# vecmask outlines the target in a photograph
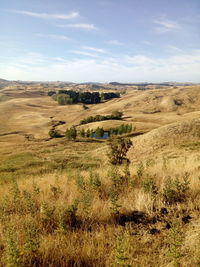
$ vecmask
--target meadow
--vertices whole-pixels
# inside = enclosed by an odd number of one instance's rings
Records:
[[[10,88],[3,89],[0,105],[1,122],[0,139],[0,266],[153,266],[200,266],[200,219],[199,215],[200,199],[200,134],[199,107],[200,99],[199,86],[165,89],[154,89],[140,92],[136,90],[129,90],[119,98],[103,103],[88,105],[88,109],[84,109],[82,105],[60,106],[45,94],[41,96],[38,89],[29,88],[20,91]],[[77,137],[75,141],[64,138],[49,138],[48,133],[53,126],[62,133],[69,127],[75,126],[78,131],[102,127],[106,129],[119,126],[123,123],[133,124],[133,134],[120,136],[125,139],[129,138],[133,142],[126,156],[130,160],[116,166],[111,163],[109,154],[111,141]],[[123,112],[122,120],[99,121],[81,125],[80,121],[90,116],[111,114],[115,109]],[[54,124],[63,120],[64,124]]]

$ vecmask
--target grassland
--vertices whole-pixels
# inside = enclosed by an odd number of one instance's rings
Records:
[[[58,106],[51,98],[41,94],[41,90],[31,88],[19,90],[14,88],[1,89],[0,116],[1,120],[0,135],[0,253],[0,266],[145,266],[200,266],[200,241],[199,237],[200,225],[199,207],[200,203],[200,141],[199,137],[200,129],[199,115],[200,93],[198,86],[166,89],[155,89],[144,91],[130,90],[119,99],[95,105],[91,105],[85,110],[82,105]],[[131,137],[133,144],[127,155],[130,161],[130,165],[112,166],[107,158],[108,142],[89,139],[81,139],[70,141],[63,138],[49,139],[48,132],[58,120],[66,123],[55,127],[63,133],[66,128],[79,124],[80,120],[89,116],[110,114],[114,110],[123,111],[123,121],[135,126],[135,134],[142,133],[142,135]],[[122,121],[102,121],[79,126],[77,128],[113,127],[120,125]]]

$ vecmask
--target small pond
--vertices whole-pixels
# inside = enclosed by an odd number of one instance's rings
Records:
[[[92,133],[92,138],[99,139],[108,139],[109,137],[109,132],[107,132],[105,131],[103,136],[101,137],[96,137],[96,133],[94,133],[96,132]]]

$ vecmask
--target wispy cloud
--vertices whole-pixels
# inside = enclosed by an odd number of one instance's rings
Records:
[[[56,14],[44,13],[40,13],[34,12],[23,10],[8,10],[8,12],[10,12],[23,15],[34,17],[45,19],[59,19],[64,20],[73,19],[79,17],[79,12],[70,12],[66,14]]]
[[[154,23],[155,24],[159,25],[161,27],[157,27],[156,30],[159,32],[163,33],[172,31],[177,30],[179,30],[181,27],[177,22],[169,20],[162,19],[160,20],[155,20]]]
[[[58,27],[69,28],[83,29],[88,30],[93,30],[97,29],[94,24],[78,23],[75,23],[71,24],[67,24],[61,25],[57,25]]]
[[[179,53],[183,52],[183,50],[173,45],[168,45],[167,47],[170,52],[174,52]]]
[[[64,35],[49,34],[38,34],[40,33],[36,34],[37,36],[47,38],[58,40],[70,41],[71,39]]]
[[[103,49],[99,48],[92,47],[88,46],[83,46],[82,48],[86,50],[92,51],[98,53],[102,53],[103,54],[107,53],[107,51]]]
[[[79,50],[73,50],[69,52],[79,55],[90,57],[98,57],[98,55],[96,54],[85,51]]]
[[[152,45],[152,42],[151,42],[147,40],[143,40],[142,43],[146,45]]]
[[[112,40],[108,41],[109,44],[119,46],[125,46],[125,44],[124,43],[117,40]]]
[[[0,70],[2,77],[7,79],[36,80],[49,80],[66,80],[66,73],[67,75],[67,80],[79,82],[84,82],[91,81],[91,76],[93,81],[105,82],[110,81],[133,82],[154,82],[173,81],[171,80],[182,82],[190,81],[195,82],[200,82],[200,49],[184,52],[176,56],[150,57],[143,55],[134,55],[131,57],[126,55],[113,59],[113,57],[102,58],[99,56],[85,51],[77,51],[71,52],[79,55],[87,53],[90,58],[85,58],[75,57],[70,59],[51,57],[52,58],[37,53],[33,53],[26,55],[17,56],[16,58],[11,58],[9,63],[7,58],[5,62],[0,61]]]

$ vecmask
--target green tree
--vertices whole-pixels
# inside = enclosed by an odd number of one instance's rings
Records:
[[[80,134],[81,137],[85,137],[86,135],[85,130],[83,129],[81,129]]]
[[[75,140],[77,136],[77,132],[75,128],[76,127],[71,127],[71,128],[66,130],[65,137],[67,137],[67,139],[72,140],[72,139]]]
[[[120,135],[124,133],[125,133],[125,129],[126,131],[125,126],[124,124],[123,124],[119,126],[118,131],[119,136]]]
[[[126,155],[129,149],[132,145],[132,141],[128,138],[124,139],[126,138],[117,137],[110,140],[109,145],[110,151],[108,155],[108,156],[110,160],[111,164],[116,165],[118,165],[122,164],[124,160],[127,161],[129,160],[126,157]]]
[[[98,127],[95,132],[95,136],[96,138],[100,138],[103,137],[104,133],[104,132],[103,128]]]
[[[69,95],[63,94],[58,94],[57,99],[59,105],[63,105],[72,104],[73,101],[72,100]]]
[[[86,137],[90,138],[89,137],[91,136],[91,132],[89,128],[86,132]]]

